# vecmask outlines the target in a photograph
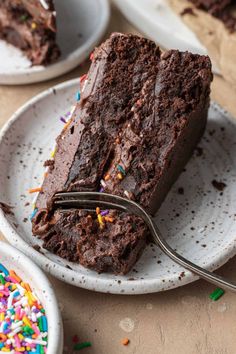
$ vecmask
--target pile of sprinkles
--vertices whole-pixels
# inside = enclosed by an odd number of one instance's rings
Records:
[[[0,353],[29,354],[43,354],[47,353],[48,331],[47,319],[43,307],[28,283],[23,282],[21,278],[16,274],[14,270],[8,270],[0,262]]]

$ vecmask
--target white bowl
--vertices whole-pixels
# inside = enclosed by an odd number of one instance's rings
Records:
[[[6,268],[15,270],[18,275],[25,281],[29,283],[45,309],[48,322],[48,347],[47,354],[61,354],[63,350],[63,327],[60,312],[57,304],[57,300],[55,296],[54,291],[49,281],[40,268],[33,263],[29,258],[19,251],[11,246],[5,243],[0,241],[0,261]]]

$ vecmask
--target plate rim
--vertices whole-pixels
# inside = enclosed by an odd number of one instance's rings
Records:
[[[142,28],[142,24],[138,25],[136,24],[139,22],[134,20],[134,16],[131,15],[131,12],[125,11],[125,7],[129,8],[136,12],[143,20],[150,22],[152,26],[158,27],[159,29],[163,31],[163,29],[169,33],[169,36],[173,34],[171,30],[166,30],[166,28],[163,28],[162,24],[157,24],[154,20],[152,16],[151,18],[148,11],[144,12],[140,6],[135,2],[131,0],[113,0],[117,7],[121,10],[124,15],[129,21],[133,23],[134,26],[140,29],[142,29],[143,32],[148,34],[150,32],[146,29]],[[194,46],[196,45],[191,45],[190,51],[191,50],[206,51],[206,48],[202,45],[197,37],[192,30],[188,30],[192,33],[199,45],[199,47]],[[182,42],[183,42],[189,46],[189,42],[177,34],[175,34],[175,38]],[[203,52],[202,52],[202,54],[207,54]]]
[[[19,85],[26,84],[37,83],[52,79],[62,75],[74,69],[85,60],[94,48],[99,41],[100,41],[106,30],[110,19],[110,4],[108,0],[96,0],[100,5],[100,20],[99,25],[96,29],[91,35],[88,40],[71,53],[65,58],[47,66],[38,66],[37,70],[32,71],[31,68],[22,69],[18,70],[13,70],[9,73],[5,73],[0,71],[0,84],[5,85]]]
[[[182,278],[181,285],[177,280],[179,274],[171,274],[165,278],[166,282],[170,281],[168,287],[162,288],[158,279],[139,279],[131,281],[127,278],[118,275],[116,279],[110,279],[98,278],[94,281],[94,276],[86,275],[79,273],[75,270],[71,270],[62,265],[55,262],[37,251],[25,241],[21,238],[20,234],[13,228],[2,210],[0,208],[0,230],[3,234],[6,240],[13,246],[35,261],[40,268],[62,281],[72,285],[94,291],[106,293],[117,294],[132,295],[154,293],[176,288],[190,283],[200,278],[187,270],[185,272],[185,277]],[[28,108],[52,94],[54,90],[63,90],[75,86],[79,83],[79,78],[75,78],[61,83],[45,90],[29,100],[14,113],[9,120],[5,123],[0,132],[0,149],[5,136],[14,124]],[[236,254],[236,246],[234,241],[227,244],[227,251],[221,250],[217,259],[214,260],[214,264],[209,265],[205,268],[212,271],[219,268]],[[232,116],[215,102],[211,102],[211,105],[221,113],[227,119],[236,126],[236,121]],[[112,287],[108,285],[112,283]]]

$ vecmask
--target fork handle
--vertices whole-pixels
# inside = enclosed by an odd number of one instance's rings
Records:
[[[166,241],[163,237],[161,233],[148,214],[148,223],[153,232],[152,233],[154,240],[164,253],[177,263],[187,269],[198,275],[198,276],[219,287],[232,291],[236,292],[236,283],[232,282],[221,276],[207,270],[193,263],[182,256],[175,251]]]

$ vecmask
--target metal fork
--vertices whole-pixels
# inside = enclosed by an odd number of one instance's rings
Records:
[[[204,269],[188,260],[179,254],[173,249],[168,244],[161,234],[152,218],[140,205],[133,201],[117,196],[109,194],[96,192],[64,192],[55,194],[54,199],[54,206],[65,209],[77,208],[84,209],[89,209],[99,207],[105,209],[114,209],[136,215],[142,218],[148,226],[154,242],[159,246],[164,253],[174,261],[180,265],[196,274],[200,277],[222,288],[227,289],[232,291],[236,291],[236,283],[233,283],[224,278],[205,269]]]

